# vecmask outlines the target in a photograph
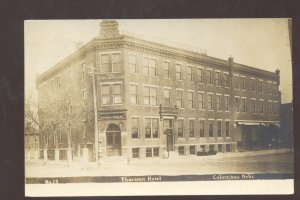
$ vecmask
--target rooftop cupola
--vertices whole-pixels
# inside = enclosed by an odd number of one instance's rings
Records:
[[[104,19],[100,24],[100,37],[101,39],[112,38],[118,37],[120,36],[118,26],[118,22],[114,20],[112,20]]]

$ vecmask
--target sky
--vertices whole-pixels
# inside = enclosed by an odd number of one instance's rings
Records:
[[[230,55],[234,58],[234,62],[274,72],[277,68],[280,70],[281,80],[280,89],[282,93],[282,102],[287,103],[292,101],[292,70],[288,24],[288,20],[283,18],[279,19],[274,18],[270,19],[160,19],[118,20],[120,30],[132,33],[147,40],[161,42],[166,42],[180,46],[186,45],[205,50],[207,55],[227,60]],[[81,42],[85,44],[98,35],[100,30],[99,26],[100,20],[25,20],[25,94],[35,96],[35,82],[37,74],[41,74],[72,53],[76,50],[76,45]]]

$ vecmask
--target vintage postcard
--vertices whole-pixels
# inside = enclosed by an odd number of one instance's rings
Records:
[[[28,20],[24,21],[25,33],[25,117],[24,121],[25,161],[25,188],[26,196],[111,196],[144,195],[279,194],[293,194],[294,190],[293,129],[291,39],[291,19],[281,18],[266,19],[129,19],[69,20]]]

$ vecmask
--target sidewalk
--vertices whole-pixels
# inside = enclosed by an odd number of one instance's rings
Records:
[[[26,177],[57,177],[92,176],[122,176],[126,175],[128,176],[137,175],[162,174],[167,175],[190,174],[201,174],[223,172],[232,173],[247,169],[244,166],[252,165],[254,170],[273,170],[274,163],[281,171],[287,163],[281,161],[277,161],[277,156],[283,155],[291,152],[290,149],[276,149],[274,150],[266,150],[246,152],[222,153],[211,156],[182,156],[172,157],[168,159],[157,158],[141,159],[133,159],[128,164],[124,163],[114,163],[114,162],[107,164],[101,163],[97,166],[95,162],[83,163],[79,160],[75,160],[69,165],[67,161],[60,161],[57,163],[54,161],[49,161],[45,162],[41,160],[37,162],[26,162],[25,173]],[[269,160],[268,159],[267,154],[271,157],[276,157]],[[291,163],[294,162],[289,159],[285,159]],[[261,156],[263,156],[263,158],[256,159]],[[272,166],[272,168],[267,168]]]

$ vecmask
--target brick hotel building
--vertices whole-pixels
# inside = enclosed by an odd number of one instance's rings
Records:
[[[162,157],[164,151],[169,151],[173,155],[193,155],[202,150],[215,150],[219,152],[233,152],[239,150],[247,150],[257,148],[269,148],[275,145],[279,121],[279,109],[281,101],[281,95],[279,91],[279,70],[271,72],[236,63],[232,57],[224,60],[208,56],[204,53],[186,50],[144,40],[124,34],[120,34],[117,21],[111,20],[103,20],[100,24],[100,31],[99,35],[65,59],[44,73],[38,76],[37,81],[38,95],[40,106],[47,103],[51,99],[43,100],[43,93],[50,90],[54,94],[66,88],[73,102],[83,102],[93,110],[94,102],[97,108],[97,118],[91,112],[89,116],[83,114],[82,127],[72,131],[71,144],[73,156],[81,156],[84,141],[90,150],[90,160],[94,160],[98,150],[98,158],[113,156],[120,156],[130,159],[139,158]],[[45,144],[41,143],[41,147],[47,145],[48,151],[55,148],[62,150],[66,148],[67,140],[63,135],[51,134],[49,129],[49,133],[41,137]],[[94,130],[94,122],[96,118],[98,131]],[[93,84],[92,68],[94,68],[94,91]],[[60,140],[59,145],[55,147],[56,140]]]

